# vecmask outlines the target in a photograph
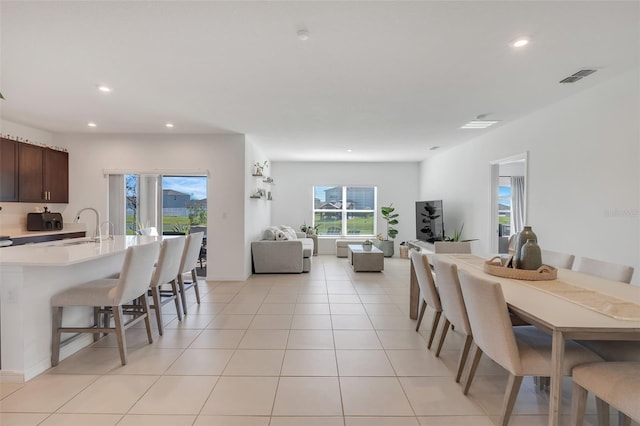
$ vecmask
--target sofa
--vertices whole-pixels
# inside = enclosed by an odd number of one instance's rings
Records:
[[[314,247],[314,241],[310,238],[306,238],[306,234],[294,231],[292,228],[284,226],[274,227],[267,228],[263,233],[262,240],[252,242],[251,246],[253,263],[253,271],[258,274],[263,273],[296,273],[309,272],[311,268],[311,259],[313,255]]]

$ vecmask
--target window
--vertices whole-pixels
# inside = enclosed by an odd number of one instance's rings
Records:
[[[510,236],[511,209],[511,186],[510,177],[501,176],[499,177],[498,198],[499,232],[499,236]]]
[[[317,186],[313,187],[314,195],[314,225],[318,230],[318,235],[353,235],[374,236],[376,232],[376,217],[377,191],[376,187],[340,186]]]

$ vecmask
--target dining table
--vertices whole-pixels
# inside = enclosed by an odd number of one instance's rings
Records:
[[[562,391],[562,367],[566,340],[640,340],[640,287],[566,269],[557,268],[557,278],[551,280],[535,281],[500,277],[485,272],[484,264],[489,258],[470,254],[429,254],[432,263],[434,255],[456,264],[459,268],[500,284],[510,311],[531,324],[551,335],[552,339],[552,370],[550,380],[549,416],[548,421],[549,426],[557,426],[560,421],[560,407]],[[419,290],[416,279],[411,278],[410,316],[417,312],[419,297]]]

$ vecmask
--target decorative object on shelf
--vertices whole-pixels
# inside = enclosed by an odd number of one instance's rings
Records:
[[[541,251],[536,241],[528,239],[521,249],[520,264],[520,269],[527,270],[535,270],[542,266]]]
[[[268,191],[267,194],[267,199],[268,201],[272,201],[273,200],[272,197],[271,191]]]
[[[263,179],[263,183],[272,184],[274,184],[274,180],[270,177],[266,177]]]
[[[254,163],[254,169],[253,176],[263,176],[263,172],[265,168],[268,168],[268,161],[266,160],[262,162],[258,162]]]
[[[557,269],[548,265],[542,265],[535,270],[516,269],[504,266],[502,264],[500,256],[494,256],[493,258],[484,262],[483,268],[485,272],[491,275],[507,278],[531,281],[553,280],[557,278]]]
[[[362,244],[363,250],[368,251],[370,251],[373,245],[373,243],[372,241],[367,239]]]
[[[532,230],[531,226],[524,226],[524,228],[521,232],[517,234],[515,244],[514,256],[513,263],[514,268],[518,269],[522,269],[521,264],[521,260],[522,252],[521,254],[522,247],[526,244],[527,240],[531,240],[537,243],[537,236]]]
[[[382,206],[380,210],[382,217],[386,222],[386,236],[382,234],[378,234],[378,243],[377,247],[383,252],[385,257],[392,257],[394,254],[394,240],[398,233],[398,231],[393,226],[399,223],[397,219],[398,214],[394,213],[395,209],[392,203],[388,206]]]

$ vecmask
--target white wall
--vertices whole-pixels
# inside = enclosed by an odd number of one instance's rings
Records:
[[[207,280],[244,280],[251,272],[247,268],[244,220],[246,172],[244,135],[155,135],[65,134],[55,136],[55,143],[65,146],[69,149],[69,177],[70,201],[64,215],[65,222],[73,220],[73,216],[80,208],[89,206],[97,208],[104,219],[108,215],[108,180],[104,175],[104,170],[120,170],[126,172],[144,172],[154,171],[163,172],[208,171],[208,254]]]
[[[254,164],[261,163],[268,160],[260,148],[250,141],[247,141],[245,155],[245,194],[244,201],[246,206],[245,211],[244,226],[245,234],[245,268],[251,272],[251,242],[260,240],[263,230],[271,224],[271,201],[264,199],[253,199],[249,198],[251,194],[255,192],[257,188],[263,188],[268,191],[271,190],[271,186],[263,182],[264,178],[251,176],[254,171]],[[264,176],[270,176],[270,166],[263,171]]]
[[[273,162],[271,172],[276,184],[272,186],[273,199],[272,204],[272,220],[275,225],[285,224],[298,229],[304,223],[311,224],[313,217],[313,186],[322,185],[369,185],[378,187],[378,207],[392,202],[399,216],[399,223],[396,227],[399,231],[396,241],[396,256],[399,255],[398,243],[415,238],[415,202],[418,198],[418,181],[419,163],[359,163],[337,162],[328,163],[320,162]],[[325,237],[319,243],[319,254],[335,254],[335,238]],[[381,218],[377,220],[378,233],[384,229],[385,223]]]
[[[637,69],[536,112],[513,123],[507,123],[470,142],[445,151],[422,163],[420,170],[420,193],[423,198],[444,199],[446,228],[464,222],[466,238],[480,238],[473,249],[478,252],[488,252],[490,231],[490,171],[489,162],[528,151],[528,222],[534,229],[543,248],[635,266],[634,284],[640,284],[640,180],[639,73]]]

